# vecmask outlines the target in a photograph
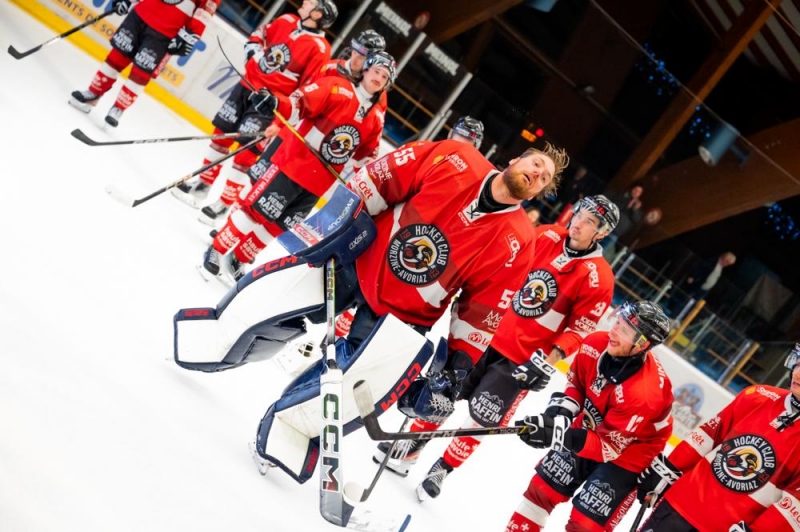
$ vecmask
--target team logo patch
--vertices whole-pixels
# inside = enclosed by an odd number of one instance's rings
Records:
[[[259,68],[265,73],[283,72],[288,66],[291,60],[291,52],[285,44],[278,44],[270,47],[259,61]]]
[[[348,161],[360,142],[360,133],[357,128],[351,125],[346,124],[334,128],[331,132],[326,135],[321,144],[320,151],[326,161],[336,164],[344,164]]]
[[[399,230],[393,237],[388,248],[387,256],[392,273],[403,282],[417,286],[427,285],[435,281],[446,268],[449,261],[450,250],[449,245],[445,237],[436,226],[425,224],[413,224]]]
[[[512,303],[513,309],[518,315],[527,318],[535,318],[540,316],[549,311],[553,305],[558,294],[558,288],[556,280],[550,272],[541,269],[529,273],[524,285],[515,295]]]
[[[741,493],[750,493],[759,489],[768,482],[776,468],[776,458],[774,448],[765,438],[757,435],[745,434],[723,442],[711,464],[713,474],[720,483],[729,490]]]

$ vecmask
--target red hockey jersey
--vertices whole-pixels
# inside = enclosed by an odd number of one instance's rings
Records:
[[[533,247],[533,229],[520,206],[512,206],[499,212],[488,214],[477,211],[479,193],[489,178],[497,174],[497,170],[471,145],[451,140],[437,142],[418,142],[406,145],[368,165],[355,175],[348,185],[362,196],[370,214],[375,217],[379,237],[356,262],[360,287],[368,303],[379,315],[390,313],[409,323],[431,327],[445,311],[456,293],[462,290],[453,309],[448,345],[451,350],[464,350],[475,362],[488,346],[503,314],[511,303],[511,297],[529,269]]]
[[[300,86],[302,81],[309,78],[320,69],[322,65],[330,59],[330,46],[322,31],[303,27],[299,17],[294,14],[286,14],[261,27],[251,34],[249,41],[260,43],[264,48],[264,53],[257,53],[248,60],[245,66],[245,77],[257,90],[266,87],[275,94],[289,95]]]
[[[599,320],[611,302],[614,286],[614,276],[599,247],[593,252],[580,258],[570,258],[565,252],[565,243],[568,239],[568,229],[558,225],[543,225],[536,229],[536,251],[533,264],[521,288],[514,296],[510,310],[504,317],[492,342],[492,347],[517,364],[521,364],[529,359],[533,351],[540,348],[547,354],[557,345],[567,356],[572,356],[577,350],[586,335],[595,331]]]
[[[369,158],[377,151],[383,126],[384,113],[374,105],[366,111],[352,82],[337,76],[330,76],[308,85],[292,94],[291,99],[281,98],[279,109],[284,116],[291,116],[293,120],[300,119],[295,128],[335,171],[340,172],[345,164],[352,158],[356,160]],[[284,127],[278,135],[283,140],[279,148],[270,159],[287,176],[317,196],[322,196],[337,179],[310,151],[308,147],[288,128]]]
[[[665,498],[691,525],[704,532],[727,532],[730,525],[742,520],[749,524],[754,532],[800,531],[800,424],[796,423],[778,432],[777,417],[791,412],[790,391],[769,386],[751,386],[742,391],[716,416],[700,426],[669,455],[669,460],[685,474],[665,493]]]
[[[577,455],[600,462],[613,462],[620,467],[635,473],[642,472],[663,449],[672,431],[671,409],[673,400],[672,385],[662,365],[651,351],[646,352],[644,364],[637,372],[619,384],[610,383],[600,376],[598,369],[602,357],[609,356],[605,351],[608,344],[608,332],[603,331],[590,334],[584,339],[567,375],[568,384],[565,393],[583,407],[581,414],[577,416],[572,427],[588,429],[587,439],[583,449]]]
[[[170,38],[175,37],[181,28],[186,27],[189,32],[202,35],[211,18],[216,12],[221,0],[173,0],[168,2],[163,0],[141,0],[132,7],[145,23],[156,31]]]

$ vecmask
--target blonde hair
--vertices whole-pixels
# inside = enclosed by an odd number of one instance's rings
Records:
[[[545,149],[529,148],[519,157],[523,158],[537,153],[541,154],[551,159],[554,163],[554,173],[551,181],[535,198],[540,199],[552,193],[556,192],[561,181],[563,170],[569,165],[570,159],[565,149],[557,148],[549,142],[545,142]]]

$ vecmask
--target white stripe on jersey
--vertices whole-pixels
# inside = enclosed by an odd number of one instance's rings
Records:
[[[190,0],[183,0],[178,4],[173,7],[176,7],[188,17],[193,17],[196,7],[194,2]]]
[[[799,506],[800,508],[800,501],[794,496],[785,491],[781,494],[779,494],[781,503],[775,505],[780,514],[786,519],[792,530],[796,532],[800,531],[800,524],[796,513]],[[784,498],[788,499],[784,505]]]
[[[691,432],[689,437],[685,439],[689,444],[699,455],[704,456],[708,454],[714,447],[713,439],[709,436],[701,428]],[[709,461],[710,461],[714,458],[712,457]]]
[[[561,325],[565,318],[565,315],[554,310],[555,309],[551,309],[540,317],[534,319],[539,323],[539,324],[548,329],[554,332],[559,331]]]
[[[308,143],[318,151],[319,151],[323,140],[325,136],[315,125],[304,135]]]
[[[767,508],[782,498],[782,494],[788,497],[792,496],[777,488],[773,483],[768,482],[756,491],[749,493],[749,496],[764,507]]]
[[[437,281],[429,285],[418,287],[417,290],[420,295],[425,302],[435,307],[439,308],[444,300],[448,299],[448,294],[444,287]]]
[[[369,176],[366,168],[362,168],[350,179],[350,188],[360,195],[366,206],[368,213],[373,217],[387,209],[388,205],[385,200],[380,194]]]
[[[481,352],[484,351],[491,341],[493,334],[487,332],[477,328],[465,321],[458,318],[456,313],[454,312],[451,319],[450,329],[450,333],[454,339],[460,339],[470,344]]]

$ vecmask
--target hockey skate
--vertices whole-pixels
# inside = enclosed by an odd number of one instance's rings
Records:
[[[98,95],[89,90],[85,90],[83,91],[74,91],[71,93],[71,97],[68,103],[72,106],[81,111],[88,114],[97,104],[100,98],[100,95]]]
[[[216,278],[220,271],[220,263],[222,259],[221,254],[212,246],[208,247],[204,255],[203,262],[199,265],[197,267],[200,274],[203,278],[207,282],[214,278]]]
[[[117,127],[124,111],[124,110],[114,105],[109,110],[105,118],[105,122],[112,127]]]
[[[444,462],[443,458],[439,458],[434,464],[424,479],[416,489],[417,495],[420,502],[427,500],[429,498],[436,498],[440,494],[442,484],[447,475],[452,472],[453,468]]]
[[[259,473],[263,476],[272,468],[277,466],[268,460],[267,460],[260,456],[257,450],[255,441],[251,441],[248,445],[252,458],[255,463]]]
[[[230,287],[235,285],[245,274],[245,264],[238,259],[232,251],[220,258],[219,265],[219,270],[217,276],[222,283]],[[213,245],[209,248],[213,250]]]
[[[181,183],[170,190],[171,194],[176,198],[193,208],[197,209],[201,203],[205,200],[211,187],[198,179],[191,183]]]
[[[387,469],[403,477],[407,476],[411,468],[417,461],[421,452],[427,443],[426,441],[418,440],[398,440],[386,465]],[[391,442],[380,442],[373,457],[374,462],[380,464],[391,447]]]
[[[220,200],[219,200],[201,209],[201,213],[198,219],[201,222],[212,227],[216,226],[217,222],[223,219],[229,210],[229,206],[225,204]]]

